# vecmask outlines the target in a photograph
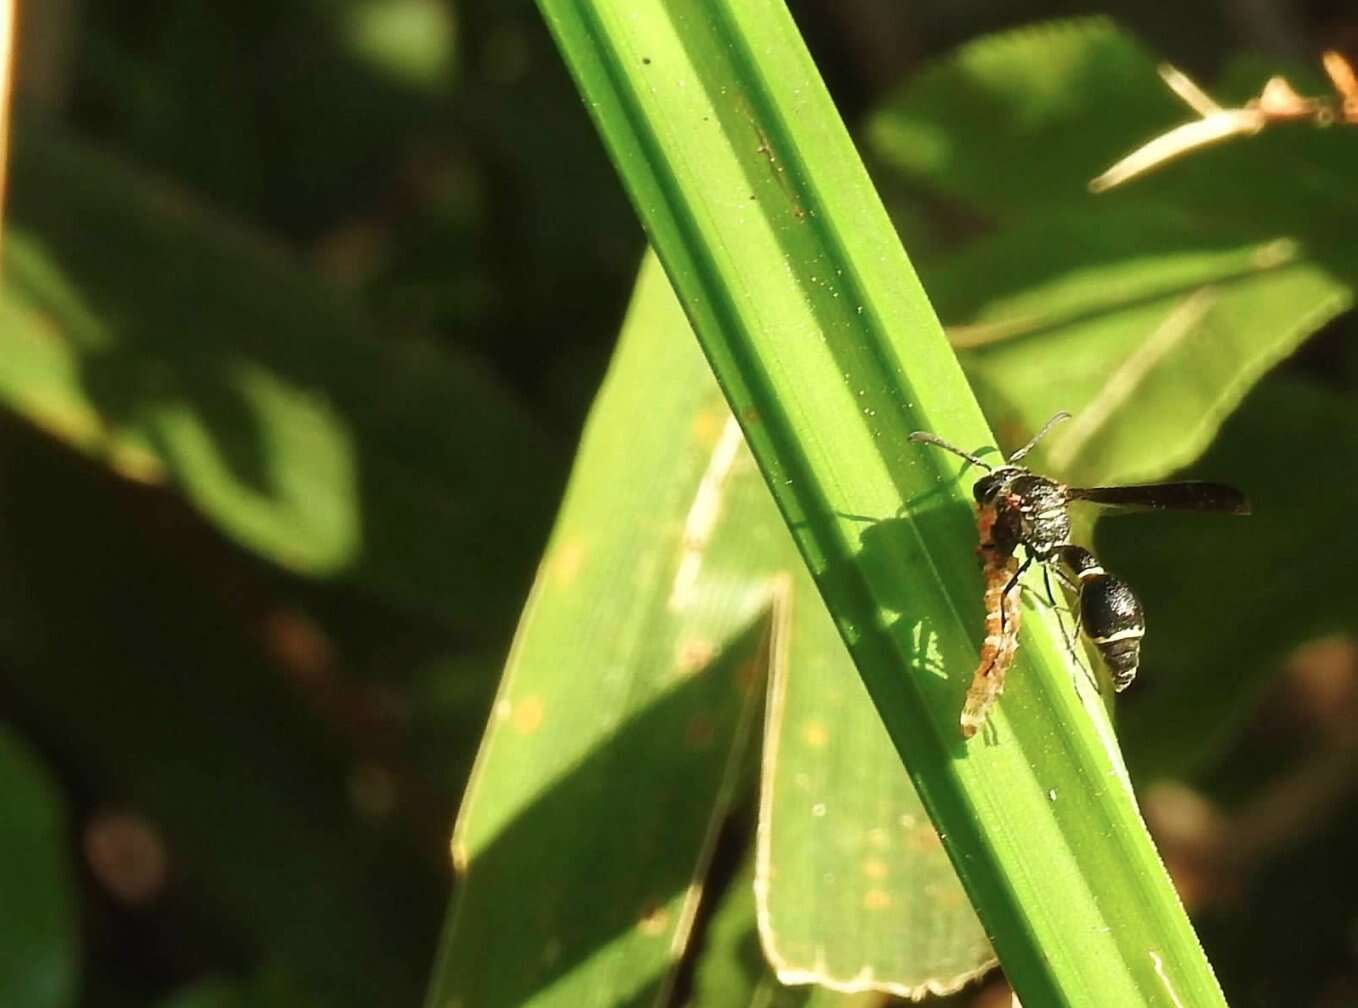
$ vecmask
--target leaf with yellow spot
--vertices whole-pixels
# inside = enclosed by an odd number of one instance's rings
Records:
[[[787,986],[780,983],[762,954],[757,936],[755,899],[753,893],[754,862],[752,857],[741,869],[722,904],[717,909],[707,931],[704,953],[696,972],[692,1005],[726,1008],[884,1008],[884,999],[880,994],[869,992],[845,993],[814,985]]]
[[[652,262],[643,270],[618,353],[592,413],[562,509],[520,626],[454,836],[454,859],[464,875],[428,1003],[484,1006],[643,1004],[662,997],[688,939],[717,830],[734,799],[736,773],[762,694],[773,572],[768,558],[788,537],[662,273]]]
[[[756,887],[762,942],[779,976],[794,983],[815,982],[845,992],[877,990],[911,998],[954,990],[995,964],[994,954],[890,740],[808,575],[797,573],[784,648],[775,648],[764,752]]]

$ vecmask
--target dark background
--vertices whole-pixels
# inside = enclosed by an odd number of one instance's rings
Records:
[[[498,461],[493,489],[473,501],[488,547],[444,554],[450,588],[424,594],[383,573],[381,556],[364,558],[374,576],[305,576],[242,548],[171,489],[129,480],[8,408],[0,414],[0,715],[45,768],[66,811],[81,938],[82,1005],[153,1004],[213,977],[243,985],[260,1004],[414,1004],[421,995],[453,884],[445,843],[514,624],[565,481],[576,438],[610,355],[644,239],[534,6],[515,0],[430,3],[419,42],[376,49],[362,40],[368,0],[170,0],[131,4],[50,2],[26,6],[20,52],[15,213],[30,212],[47,170],[24,166],[24,151],[56,133],[76,142],[280,257],[380,341],[453,355],[483,381],[527,454],[519,467]],[[1357,926],[1348,856],[1358,838],[1358,812],[1345,799],[1352,761],[1347,741],[1308,763],[1313,742],[1353,712],[1354,649],[1344,639],[1295,654],[1282,685],[1242,734],[1232,761],[1196,788],[1148,796],[1170,862],[1200,920],[1209,955],[1240,1004],[1358,1004]],[[987,32],[1048,18],[1101,10],[1137,30],[1150,46],[1206,80],[1231,53],[1250,51],[1290,64],[1358,43],[1358,19],[1346,4],[1231,0],[1215,3],[1081,5],[994,0],[902,4],[894,0],[824,0],[791,6],[846,121],[853,127],[924,60]],[[1261,850],[1223,867],[1211,825],[1216,803],[1259,799],[1278,779],[1305,782],[1259,805]],[[1354,391],[1331,367],[1353,334],[1341,318],[1283,368]],[[114,216],[77,238],[95,264],[120,257]],[[85,379],[115,404],[122,374],[115,359]],[[397,427],[409,403],[398,388],[368,389]],[[435,401],[410,414],[414,458],[441,406]],[[405,527],[406,548],[443,549],[434,528]],[[1350,475],[1338,473],[1334,489],[1352,499]],[[315,363],[297,343],[298,372]],[[1291,838],[1270,843],[1269,822]]]

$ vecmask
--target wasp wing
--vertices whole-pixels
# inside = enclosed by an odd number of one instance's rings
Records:
[[[1245,495],[1236,488],[1218,483],[1187,481],[1182,482],[1136,485],[1080,488],[1072,487],[1067,490],[1069,498],[1118,507],[1141,509],[1216,512],[1244,515],[1250,513],[1250,505]]]

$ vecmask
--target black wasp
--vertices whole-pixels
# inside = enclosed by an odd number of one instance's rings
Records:
[[[1010,600],[1024,572],[1035,562],[1056,573],[1079,597],[1076,633],[1082,630],[1106,660],[1116,690],[1126,689],[1136,675],[1145,623],[1140,602],[1127,584],[1105,570],[1091,552],[1070,542],[1071,523],[1068,504],[1078,500],[1116,507],[1249,514],[1248,499],[1237,489],[1221,484],[1195,481],[1123,486],[1073,487],[1034,472],[1019,463],[1054,426],[1071,415],[1063,410],[1051,418],[1026,445],[1014,452],[1004,465],[994,466],[928,432],[913,432],[909,440],[942,448],[987,471],[974,485],[986,588],[987,640],[962,719],[964,734],[972,735],[1002,688],[1004,675],[1016,647],[1018,605]],[[1021,565],[1015,562],[1015,552],[1021,544],[1025,554]]]

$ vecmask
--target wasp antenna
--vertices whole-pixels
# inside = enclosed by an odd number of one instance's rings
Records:
[[[945,441],[933,433],[922,431],[916,431],[909,435],[908,440],[914,443],[928,444],[941,448],[966,460],[971,464],[979,466],[987,472],[993,471],[993,466],[971,453],[965,451]]]
[[[1014,452],[1009,458],[1010,463],[1016,463],[1029,453],[1058,423],[1072,417],[1069,412],[1063,410],[1058,412],[1048,420],[1026,445]]]

